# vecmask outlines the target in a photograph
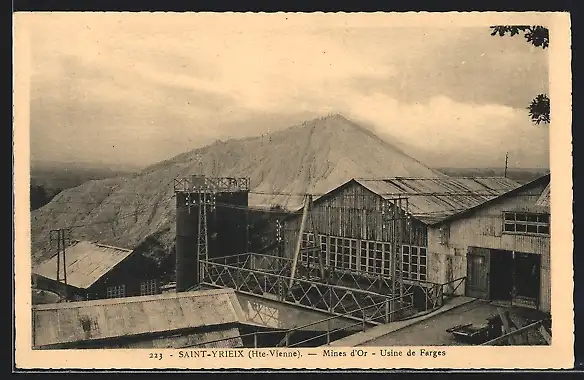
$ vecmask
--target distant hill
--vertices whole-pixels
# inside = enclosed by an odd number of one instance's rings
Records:
[[[30,176],[30,190],[31,210],[34,210],[45,205],[56,195],[60,192],[65,189],[76,187],[90,180],[95,180],[128,175],[136,172],[139,169],[120,166],[121,167],[115,167],[92,164],[78,163],[68,163],[45,161],[34,161],[31,163]]]
[[[394,176],[439,177],[443,174],[424,165],[378,137],[370,131],[339,115],[335,115],[309,121],[277,132],[257,137],[215,143],[174,157],[146,168],[137,174],[86,182],[80,186],[60,192],[51,202],[32,213],[32,234],[33,262],[52,255],[47,249],[49,229],[74,225],[74,235],[78,238],[97,240],[107,244],[133,248],[147,240],[150,247],[157,247],[157,255],[168,255],[174,242],[175,220],[175,205],[173,195],[173,179],[201,173],[210,176],[249,177],[251,181],[250,205],[255,206],[280,205],[288,209],[300,207],[303,193],[325,193],[354,177],[390,177]],[[281,194],[296,194],[291,196]]]
[[[505,172],[505,168],[436,168],[441,172],[450,176],[504,176]],[[549,169],[541,168],[508,168],[507,173],[507,177],[522,184],[529,182],[550,172]]]

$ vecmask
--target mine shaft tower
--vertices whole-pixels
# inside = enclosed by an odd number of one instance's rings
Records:
[[[174,190],[176,197],[176,290],[182,292],[199,285],[202,274],[201,261],[205,262],[214,257],[236,255],[246,251],[248,239],[247,233],[248,215],[247,211],[249,195],[250,182],[249,178],[211,177],[202,175],[194,175],[186,178],[174,179]]]

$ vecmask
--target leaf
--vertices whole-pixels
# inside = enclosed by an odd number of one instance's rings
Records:
[[[529,110],[529,114],[532,120],[535,124],[546,123],[550,123],[550,100],[547,95],[543,94],[539,94],[536,98],[535,97],[527,108]]]

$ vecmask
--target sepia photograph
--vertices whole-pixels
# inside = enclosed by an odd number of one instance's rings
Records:
[[[503,346],[554,350],[561,363],[570,363],[572,341],[555,328],[573,330],[571,287],[563,297],[560,285],[572,282],[570,88],[551,86],[555,61],[569,68],[569,18],[545,13],[489,18],[460,14],[383,18],[384,14],[271,14],[38,12],[15,16],[15,51],[21,58],[14,85],[23,119],[15,118],[15,130],[26,130],[14,152],[20,170],[20,213],[15,261],[24,263],[15,284],[20,313],[16,330],[28,355],[43,355],[59,349],[87,357],[108,351],[111,358],[128,353],[141,365],[231,366],[229,360],[274,362],[283,367],[303,367],[303,360],[313,360],[316,367],[347,365],[388,368],[389,359],[415,359],[422,368],[454,361],[451,349],[481,350]],[[551,167],[558,196],[551,202]],[[552,254],[552,219],[558,233]],[[543,350],[529,362],[545,361]],[[82,359],[65,365],[84,366]]]

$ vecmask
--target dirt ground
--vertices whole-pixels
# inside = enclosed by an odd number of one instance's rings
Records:
[[[487,325],[487,318],[497,315],[497,308],[501,307],[486,301],[477,300],[448,311],[431,318],[409,326],[378,338],[365,344],[367,346],[413,346],[434,345],[438,346],[445,345],[453,346],[466,344],[458,341],[453,338],[452,334],[445,330],[458,325],[462,325],[470,323],[474,325]],[[514,323],[522,322],[521,326],[528,322],[537,318],[534,314],[521,309],[509,308],[510,316]],[[530,342],[542,344],[541,338],[536,332],[530,335]]]

